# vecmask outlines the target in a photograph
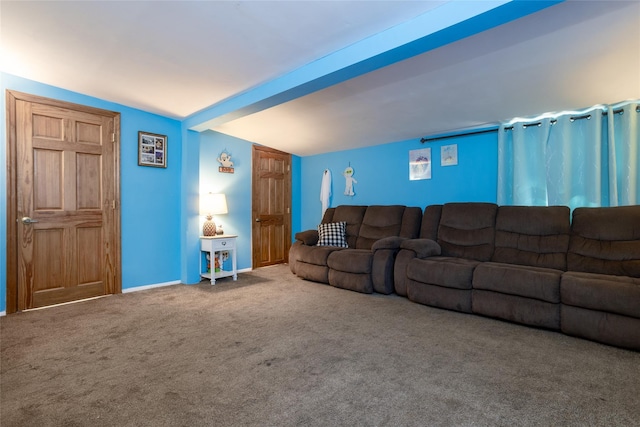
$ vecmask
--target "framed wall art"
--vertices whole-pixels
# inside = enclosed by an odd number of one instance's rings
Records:
[[[167,167],[167,136],[147,132],[139,131],[138,134],[138,165],[165,168]]]
[[[423,148],[425,149],[410,150],[409,155],[409,162],[410,180],[418,180],[431,179],[431,148]]]
[[[441,166],[450,166],[458,164],[458,160],[457,144],[441,146]]]

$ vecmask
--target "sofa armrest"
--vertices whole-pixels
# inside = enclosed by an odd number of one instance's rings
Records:
[[[400,249],[402,242],[408,238],[406,238],[395,236],[391,236],[389,237],[383,238],[373,243],[371,250],[374,252],[381,249]]]
[[[401,245],[401,249],[406,249],[415,252],[417,258],[426,258],[432,256],[437,256],[441,254],[441,248],[439,244],[433,240],[429,239],[408,239],[403,241]]]
[[[314,246],[318,243],[319,237],[317,230],[307,230],[305,231],[299,232],[295,234],[295,240],[301,241],[304,244],[308,246]]]

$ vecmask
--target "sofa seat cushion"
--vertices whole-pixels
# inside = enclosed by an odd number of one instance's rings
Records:
[[[330,269],[349,273],[364,274],[370,274],[372,270],[372,262],[373,254],[370,250],[358,249],[345,249],[340,251],[330,254],[327,260],[327,264]]]
[[[473,272],[480,263],[479,261],[452,257],[431,257],[427,259],[414,259],[410,261],[407,267],[407,278],[416,282],[420,282],[449,288],[464,289],[472,289],[472,284]]]
[[[567,272],[562,276],[561,285],[561,302],[567,305],[629,316],[640,319],[640,279],[623,276],[617,276],[578,272]]]
[[[330,254],[337,251],[343,250],[345,249],[337,247],[331,246],[312,246],[300,245],[297,249],[296,253],[297,261],[315,265],[327,266],[328,258]]]
[[[560,303],[560,282],[563,271],[554,269],[490,262],[481,263],[475,270],[473,278],[473,288],[535,299],[552,303]]]

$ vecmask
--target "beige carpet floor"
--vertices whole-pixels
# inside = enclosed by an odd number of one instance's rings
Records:
[[[0,426],[597,426],[640,426],[640,354],[552,332],[420,305],[397,296],[365,295],[298,279],[283,265],[240,274],[237,283],[225,278],[216,284],[176,285],[10,315],[0,319]]]

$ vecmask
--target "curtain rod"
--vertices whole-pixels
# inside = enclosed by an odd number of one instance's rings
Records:
[[[591,119],[591,113],[587,113],[587,114],[569,117],[571,121],[586,119],[588,120]],[[521,125],[525,128],[536,126],[541,126],[542,122],[529,123]],[[624,110],[623,108],[613,109],[613,114],[622,114]],[[513,125],[504,128],[505,131],[513,130],[514,126]],[[557,119],[552,119],[550,122],[551,125],[557,123]],[[636,112],[640,112],[640,105],[635,108]],[[603,111],[602,116],[608,115],[608,111]]]
[[[470,131],[466,132],[443,136],[426,138],[426,137],[421,138],[420,141],[421,143],[430,142],[446,139],[472,135],[482,134],[494,132],[498,132],[498,127],[494,128],[480,130]]]
[[[424,137],[420,139],[421,143],[429,142],[472,135],[482,134],[494,132],[498,131],[499,127],[495,127],[497,128],[493,128],[471,131],[465,132],[442,136],[434,137]],[[586,119],[590,119],[592,114],[588,113],[588,114],[570,117],[571,121]],[[523,127],[539,126],[543,123],[540,122],[534,122],[536,123],[523,124]],[[612,110],[614,114],[619,114],[623,112],[623,108],[622,108]],[[512,130],[514,126],[504,127],[504,131]],[[609,113],[607,111],[603,111],[601,115],[605,116]],[[636,108],[636,112],[640,112],[640,104]],[[549,123],[554,124],[558,121],[554,119]]]

